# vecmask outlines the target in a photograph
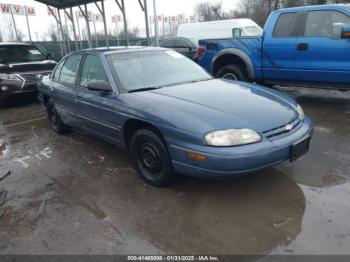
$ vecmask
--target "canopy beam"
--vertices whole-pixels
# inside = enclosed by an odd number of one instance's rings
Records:
[[[129,41],[128,30],[126,14],[125,8],[125,4],[124,0],[121,0],[121,3],[119,3],[119,0],[115,0],[115,1],[117,4],[119,8],[123,15],[124,29],[125,37],[126,41],[126,45],[129,46]]]

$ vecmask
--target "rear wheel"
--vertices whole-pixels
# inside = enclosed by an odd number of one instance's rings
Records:
[[[160,187],[168,185],[175,179],[175,175],[172,169],[171,161],[169,156],[165,145],[160,136],[154,131],[147,129],[139,129],[134,135],[131,141],[130,146],[130,151],[136,168],[141,178],[146,182],[151,185]]]
[[[217,72],[216,77],[222,78],[230,80],[247,81],[248,79],[248,77],[244,70],[241,66],[235,65],[227,65],[223,67]]]
[[[59,134],[64,134],[68,132],[70,128],[69,126],[64,123],[63,122],[57,111],[54,103],[52,99],[49,99],[48,103],[47,104],[47,108],[48,118],[51,125],[55,132]]]

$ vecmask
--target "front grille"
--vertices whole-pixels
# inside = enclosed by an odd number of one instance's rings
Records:
[[[24,79],[26,84],[35,83],[37,82],[36,75],[37,74],[21,74],[21,75]]]
[[[36,77],[38,74],[45,75],[43,76],[51,74],[50,73],[50,71],[46,71],[44,72],[40,72],[24,73],[19,75],[25,80],[25,84],[33,84],[38,82],[37,78]]]
[[[302,122],[299,118],[298,118],[293,121],[287,124],[270,130],[263,132],[264,136],[269,139],[277,139],[290,133],[295,131],[301,126]]]

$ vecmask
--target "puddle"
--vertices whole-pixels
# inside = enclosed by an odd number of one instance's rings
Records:
[[[350,183],[339,185],[324,189],[305,186],[301,186],[306,198],[306,207],[302,225],[302,229],[299,235],[287,245],[282,245],[275,249],[271,254],[286,255],[284,254],[301,255],[308,255],[312,254],[323,255],[350,255],[350,225],[349,221],[350,213]]]

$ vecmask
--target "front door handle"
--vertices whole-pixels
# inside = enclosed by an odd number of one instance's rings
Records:
[[[309,45],[306,43],[301,43],[297,45],[297,50],[300,51],[307,51],[309,49]]]

